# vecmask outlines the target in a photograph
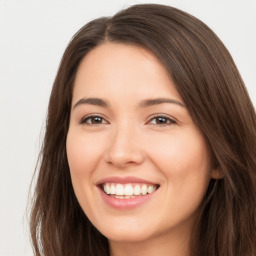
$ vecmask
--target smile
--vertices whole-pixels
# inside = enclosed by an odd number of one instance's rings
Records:
[[[113,208],[120,210],[127,210],[136,208],[146,204],[154,198],[155,198],[160,186],[159,184],[155,184],[151,181],[147,180],[137,177],[121,177],[113,176],[111,177],[107,177],[99,180],[96,184],[98,188],[102,199],[105,204]]]
[[[106,194],[113,197],[121,199],[128,199],[135,198],[139,196],[145,196],[145,195],[153,193],[158,187],[158,186],[153,184],[133,183],[124,184],[116,183],[103,183],[101,187]]]

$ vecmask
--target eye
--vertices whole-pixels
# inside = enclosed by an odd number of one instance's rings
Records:
[[[108,123],[103,117],[96,115],[90,115],[92,116],[87,116],[83,118],[80,122],[80,124],[93,125],[107,124]]]
[[[150,119],[149,123],[155,125],[165,126],[168,125],[176,124],[176,121],[175,121],[169,117],[162,115],[157,115]]]

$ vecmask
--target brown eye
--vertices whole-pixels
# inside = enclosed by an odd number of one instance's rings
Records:
[[[168,117],[164,116],[156,116],[150,120],[150,124],[157,125],[166,125],[175,124],[176,122],[172,119]]]
[[[94,125],[105,124],[107,123],[105,119],[99,116],[89,116],[85,118],[81,121],[81,124]]]

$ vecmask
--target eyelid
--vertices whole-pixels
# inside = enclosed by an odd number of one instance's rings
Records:
[[[109,124],[109,123],[106,119],[105,117],[100,114],[89,114],[87,115],[82,117],[78,122],[79,124],[86,125],[98,125],[105,124]],[[98,117],[104,120],[104,123],[96,124],[91,124],[85,122],[91,118],[96,118],[94,117]]]
[[[177,120],[175,118],[171,117],[170,116],[165,114],[160,114],[160,113],[158,114],[154,114],[154,115],[149,117],[149,121],[147,121],[147,124],[149,124],[157,126],[167,126],[177,124]],[[150,123],[153,119],[157,118],[161,118],[161,117],[166,119],[171,122],[164,124],[154,124]]]

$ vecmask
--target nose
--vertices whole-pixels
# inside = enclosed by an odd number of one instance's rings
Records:
[[[105,161],[110,164],[118,168],[125,168],[131,165],[138,165],[142,163],[145,159],[145,152],[142,143],[140,143],[139,133],[136,129],[132,128],[125,124],[122,128],[120,127],[113,132],[109,139],[109,144],[105,153]]]

